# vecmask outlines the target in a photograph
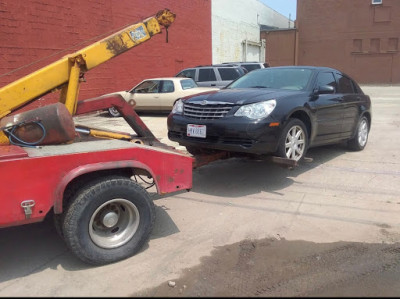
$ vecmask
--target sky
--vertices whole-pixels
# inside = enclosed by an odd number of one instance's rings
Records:
[[[269,7],[285,16],[285,17],[289,18],[289,14],[290,14],[290,18],[292,21],[296,19],[296,10],[297,0],[260,0],[261,2],[265,4]]]

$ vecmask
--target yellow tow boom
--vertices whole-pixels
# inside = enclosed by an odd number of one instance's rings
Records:
[[[81,74],[142,43],[148,40],[153,36],[161,32],[161,26],[165,26],[166,30],[175,19],[175,14],[166,9],[160,11],[154,16],[146,19],[139,23],[130,26],[70,55],[68,55],[53,63],[3,87],[0,90],[0,119],[20,107],[50,92],[55,89],[61,89],[60,98],[60,102],[64,103],[71,115],[75,114],[79,89]],[[2,138],[6,138],[3,132],[0,132],[0,144]]]

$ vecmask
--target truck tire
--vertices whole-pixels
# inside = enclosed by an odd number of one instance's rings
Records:
[[[128,178],[119,176],[112,176],[93,181],[76,193],[64,216],[62,230],[65,242],[71,251],[84,262],[94,265],[102,265],[115,262],[131,256],[138,252],[148,239],[153,228],[155,217],[155,211],[154,204],[146,190],[135,182]]]

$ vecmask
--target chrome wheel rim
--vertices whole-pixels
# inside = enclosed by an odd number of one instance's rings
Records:
[[[105,203],[95,210],[91,218],[89,224],[89,234],[93,242],[98,246],[106,249],[119,247],[127,243],[135,234],[138,228],[140,220],[140,215],[136,206],[131,202],[125,199],[114,199]]]
[[[360,146],[364,147],[367,142],[368,134],[368,123],[366,119],[364,117],[361,122],[359,126],[358,137],[358,141]]]
[[[293,126],[288,132],[285,141],[285,149],[286,157],[289,159],[295,160],[297,161],[301,159],[304,153],[305,145],[305,134],[301,127],[299,126]]]
[[[111,115],[115,116],[119,116],[120,114],[118,111],[115,107],[111,107],[110,109],[109,107],[109,111]]]

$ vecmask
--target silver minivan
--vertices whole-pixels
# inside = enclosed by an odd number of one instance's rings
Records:
[[[208,66],[198,66],[191,68],[187,68],[179,72],[175,77],[185,77],[192,78],[196,82],[198,86],[211,87],[216,87],[220,88],[224,87],[230,83],[234,80],[240,77],[247,72],[240,66],[226,65],[210,65]]]
[[[223,63],[223,65],[235,65],[240,66],[246,69],[247,72],[251,72],[250,71],[262,68],[266,68],[269,67],[269,64],[265,62],[266,63],[260,62],[225,62],[227,63]]]

